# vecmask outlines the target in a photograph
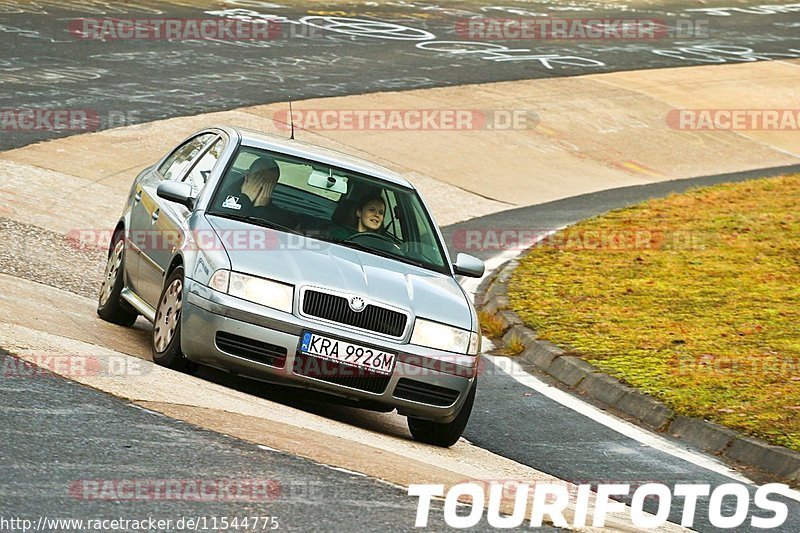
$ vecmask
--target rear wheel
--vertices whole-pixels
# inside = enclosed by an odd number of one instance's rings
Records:
[[[177,267],[171,274],[165,283],[160,297],[153,329],[152,348],[153,362],[171,369],[180,371],[191,372],[196,368],[196,364],[188,360],[183,354],[181,348],[181,314],[184,291],[184,271],[182,267]]]
[[[442,423],[426,420],[408,417],[407,422],[410,431],[415,440],[443,447],[449,447],[455,444],[462,435],[465,428],[469,420],[474,402],[477,384],[476,378],[459,413],[453,421],[446,423]]]
[[[124,232],[120,231],[114,235],[109,255],[98,300],[97,314],[103,319],[110,322],[128,327],[133,325],[136,320],[138,313],[126,302],[120,297],[124,284],[125,244]]]

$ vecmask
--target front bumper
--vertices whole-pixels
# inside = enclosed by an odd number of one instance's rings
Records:
[[[395,342],[354,330],[344,325],[337,327],[268,308],[215,291],[190,279],[186,279],[185,298],[182,314],[181,344],[183,352],[190,360],[243,375],[298,387],[302,387],[354,400],[380,404],[404,415],[443,422],[450,422],[458,413],[476,376],[478,357],[454,354]],[[353,376],[357,371],[351,368],[306,358],[298,352],[302,331],[309,331],[397,353],[395,368],[390,377],[373,374]]]

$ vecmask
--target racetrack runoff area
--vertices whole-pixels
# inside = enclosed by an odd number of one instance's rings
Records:
[[[295,111],[406,110],[425,108],[503,112],[495,117],[521,110],[534,112],[537,118],[515,127],[460,129],[340,129],[296,130],[297,138],[371,159],[404,173],[421,189],[441,225],[489,213],[605,189],[697,176],[800,163],[800,142],[796,130],[682,129],[669,121],[675,110],[791,110],[800,95],[800,61],[776,61],[644,71],[312,100],[294,103]],[[409,441],[399,419],[368,414],[344,415],[344,422],[280,406],[195,378],[154,368],[146,377],[83,377],[78,381],[175,418],[338,467],[357,471],[404,486],[421,482],[451,485],[467,479],[553,479],[532,469],[461,442],[451,450],[435,450]],[[0,217],[65,235],[77,229],[113,227],[134,175],[193,131],[211,124],[224,123],[287,134],[284,124],[273,119],[287,114],[285,105],[278,104],[182,118],[66,138],[0,154]],[[147,327],[125,330],[103,323],[94,314],[93,295],[56,290],[6,270],[0,277],[0,336],[3,346],[28,358],[40,353],[112,355],[122,353],[149,360]],[[37,244],[9,236],[21,261],[38,253]],[[347,456],[337,452],[343,438],[352,445]],[[66,309],[42,319],[42,309]]]

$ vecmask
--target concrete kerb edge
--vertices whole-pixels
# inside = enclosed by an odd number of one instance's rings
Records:
[[[507,330],[504,337],[517,336],[526,348],[517,358],[524,366],[529,365],[541,370],[562,383],[602,404],[610,410],[623,413],[648,429],[669,434],[707,452],[762,471],[797,485],[800,481],[800,453],[749,436],[706,420],[676,415],[674,411],[658,400],[625,385],[615,378],[604,373],[589,363],[549,342],[537,338],[536,332],[524,325],[520,317],[510,308],[507,290],[510,278],[520,260],[512,259],[499,267],[494,274],[482,280],[475,294],[475,304],[478,309],[496,316]]]

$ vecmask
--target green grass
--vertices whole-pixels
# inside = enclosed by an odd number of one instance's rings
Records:
[[[540,337],[573,349],[593,365],[664,401],[679,414],[708,419],[800,452],[800,174],[707,188],[621,210],[575,225],[532,251],[522,260],[509,285],[510,306]]]

